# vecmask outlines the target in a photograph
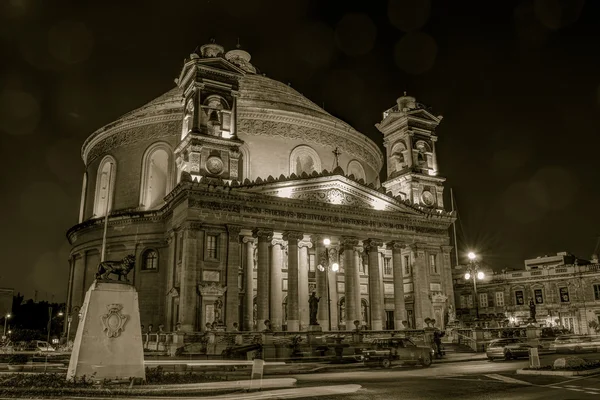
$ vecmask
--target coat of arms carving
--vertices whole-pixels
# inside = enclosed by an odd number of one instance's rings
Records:
[[[119,336],[124,329],[124,326],[127,321],[129,316],[122,314],[121,311],[124,307],[120,304],[111,304],[107,306],[108,312],[107,314],[101,316],[101,320],[104,326],[103,330],[109,338],[115,338]]]

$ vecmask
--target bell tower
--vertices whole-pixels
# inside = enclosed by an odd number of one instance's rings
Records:
[[[187,172],[195,179],[199,180],[205,177],[216,177],[228,180],[241,179],[240,172],[241,156],[239,148],[244,143],[237,136],[237,100],[240,80],[245,74],[257,72],[250,62],[250,54],[239,48],[226,53],[223,47],[211,40],[211,43],[203,45],[187,58],[179,77],[176,82],[183,92],[182,106],[184,110],[182,124],[181,141],[175,150],[179,180],[182,172]]]
[[[375,126],[383,134],[387,160],[387,180],[381,184],[395,196],[400,196],[404,199],[408,199],[415,204],[438,209],[443,209],[443,183],[446,179],[438,176],[438,167],[435,146],[437,139],[435,131],[443,117],[431,114],[423,105],[418,103],[414,97],[407,96],[405,91],[404,96],[398,98],[396,105],[384,112],[382,121]]]

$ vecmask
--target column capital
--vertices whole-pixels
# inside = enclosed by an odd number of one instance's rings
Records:
[[[254,237],[250,236],[243,236],[242,241],[244,243],[252,242],[250,243],[254,244],[256,241],[256,239]]]
[[[257,228],[252,231],[255,238],[261,239],[267,241],[271,240],[273,236],[273,230],[269,229]]]
[[[441,245],[442,252],[445,254],[449,254],[454,247],[449,245],[443,245],[442,247]]]
[[[406,244],[399,241],[391,241],[386,244],[386,246],[394,251],[400,251],[408,246]]]
[[[302,232],[296,231],[285,231],[283,234],[283,240],[287,241],[293,244],[295,244],[299,241],[303,239],[304,235]]]
[[[235,243],[239,242],[239,235],[241,231],[242,227],[237,225],[227,225],[227,229],[229,236],[229,241]]]
[[[358,246],[359,240],[355,237],[342,237],[341,240],[341,245],[342,245],[344,249],[350,250],[354,250],[354,248]]]
[[[170,230],[167,232],[167,236],[166,241],[167,245],[170,245],[173,240],[174,240],[175,232],[174,230]]]
[[[307,240],[302,240],[298,242],[298,247],[304,247],[311,248],[313,247],[313,243],[311,241]]]
[[[283,247],[286,243],[283,239],[272,239],[270,243],[273,246],[279,245]]]
[[[383,241],[378,239],[372,239],[370,238],[363,241],[363,245],[367,251],[377,251],[379,247],[383,246]]]

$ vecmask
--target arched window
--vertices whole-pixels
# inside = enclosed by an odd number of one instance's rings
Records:
[[[431,155],[431,149],[429,145],[425,142],[421,140],[421,141],[416,142],[415,147],[418,151],[417,156],[417,163],[418,167],[424,168],[428,168],[430,163]]]
[[[97,175],[94,208],[94,217],[102,217],[111,212],[113,204],[114,190],[116,175],[116,162],[114,158],[110,156],[106,156],[100,163]]]
[[[361,179],[366,182],[366,177],[364,169],[362,165],[357,160],[353,160],[349,162],[347,170],[348,171],[348,175],[354,175],[354,176],[357,181]]]
[[[185,109],[185,113],[182,124],[182,128],[181,141],[185,138],[189,132],[193,127],[194,104],[193,98],[187,102]]]
[[[152,249],[149,249],[144,252],[142,256],[142,264],[141,269],[147,271],[154,271],[158,270],[158,255],[156,251]]]
[[[313,171],[321,172],[321,161],[316,151],[310,147],[305,145],[302,145],[295,148],[290,155],[290,169],[289,167],[290,174],[294,173],[299,176],[304,172],[310,175]]]
[[[140,190],[140,207],[146,210],[159,207],[163,204],[164,198],[168,193],[172,187],[171,170],[171,149],[166,143],[157,143],[148,148],[144,156],[142,168],[142,178]]]
[[[406,146],[403,141],[399,141],[392,147],[392,151],[390,153],[390,166],[389,164],[390,174],[396,171],[400,171],[407,166],[407,157]]]

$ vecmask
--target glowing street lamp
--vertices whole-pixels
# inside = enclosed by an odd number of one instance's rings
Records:
[[[10,317],[11,319],[11,315],[12,314],[9,313],[5,314],[4,323],[4,331],[3,336],[6,336],[7,328],[7,322]]]
[[[331,331],[331,302],[329,282],[329,271],[335,272],[339,272],[339,264],[336,262],[331,263],[329,257],[329,247],[332,241],[328,238],[324,238],[323,243],[325,247],[325,257],[326,265],[319,264],[317,267],[320,272],[325,272],[327,292],[327,305],[328,315],[329,331]]]
[[[476,280],[482,280],[486,277],[483,271],[478,270],[479,266],[477,259],[477,255],[473,252],[469,252],[467,255],[469,259],[469,266],[464,276],[467,281],[472,279],[473,283],[474,300],[475,304],[476,314],[476,318],[479,319],[479,301],[477,291],[477,287]]]

